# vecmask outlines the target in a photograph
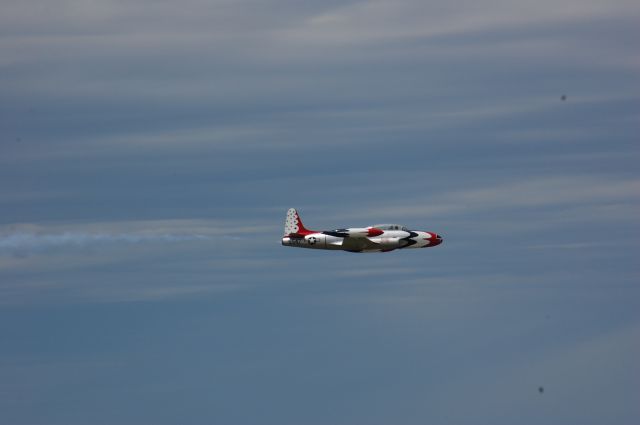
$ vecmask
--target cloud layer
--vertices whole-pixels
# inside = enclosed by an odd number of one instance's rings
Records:
[[[0,241],[0,422],[16,424],[158,423],[293,424],[555,423],[566,424],[638,423],[638,306],[638,118],[640,110],[637,1],[462,1],[294,1],[5,0],[0,15]],[[297,206],[309,228],[326,229],[393,221],[444,235],[445,243],[434,249],[363,255],[288,249],[279,245],[285,210]]]

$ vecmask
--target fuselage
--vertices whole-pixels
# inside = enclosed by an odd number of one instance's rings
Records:
[[[377,247],[371,246],[366,246],[359,249],[345,249],[344,243],[346,238],[332,235],[322,232],[314,233],[300,237],[283,236],[282,241],[282,245],[302,248],[336,250],[345,250],[355,252],[382,252],[405,248],[423,248],[436,246],[443,242],[436,234],[430,232],[416,231],[410,231],[386,231],[380,236],[368,238],[373,244],[379,245]]]
[[[425,248],[440,245],[443,240],[441,236],[433,232],[411,230],[403,226],[389,224],[372,226],[364,228],[349,228],[326,231],[314,231],[304,228],[297,212],[291,209],[285,227],[285,234],[282,240],[281,245],[302,248],[332,250],[340,250],[352,252],[389,252],[397,249],[414,248]]]

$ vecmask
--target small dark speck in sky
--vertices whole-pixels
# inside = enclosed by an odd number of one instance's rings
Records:
[[[567,97],[566,95],[562,95],[561,98],[562,101],[566,101]]]
[[[544,387],[540,386],[538,389],[539,393],[542,393],[540,394],[544,393]]]

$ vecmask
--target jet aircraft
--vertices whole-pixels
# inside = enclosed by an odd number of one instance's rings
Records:
[[[404,226],[393,224],[382,224],[361,228],[345,228],[327,231],[317,231],[306,229],[296,209],[290,208],[287,212],[283,239],[281,245],[293,247],[332,250],[340,250],[352,252],[389,252],[397,249],[412,248],[424,248],[436,246],[443,242],[442,236],[432,232],[409,230]]]

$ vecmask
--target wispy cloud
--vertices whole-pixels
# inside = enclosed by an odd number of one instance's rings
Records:
[[[354,209],[353,213],[343,214],[342,217],[353,218],[365,218],[370,215],[402,218],[409,217],[440,217],[452,214],[462,214],[466,216],[483,211],[502,211],[515,208],[583,208],[582,216],[588,215],[594,208],[619,206],[627,213],[627,217],[633,217],[631,210],[640,192],[640,181],[636,179],[622,179],[600,178],[586,175],[582,176],[546,176],[517,181],[487,183],[475,187],[461,188],[448,188],[446,192],[442,191],[424,199],[415,200],[411,203],[393,202],[373,208]],[[418,190],[416,183],[407,182],[407,190]]]
[[[550,1],[546,7],[539,3],[533,4],[520,3],[511,5],[500,1],[491,1],[480,4],[470,1],[437,7],[427,2],[407,0],[401,2],[379,0],[359,2],[337,7],[306,19],[297,28],[284,30],[291,39],[305,42],[334,43],[361,43],[407,37],[431,37],[474,32],[499,28],[522,26],[547,22],[562,22],[591,19],[596,16],[607,16],[623,10],[638,12],[638,8],[630,2],[571,1],[565,3],[559,8]]]

